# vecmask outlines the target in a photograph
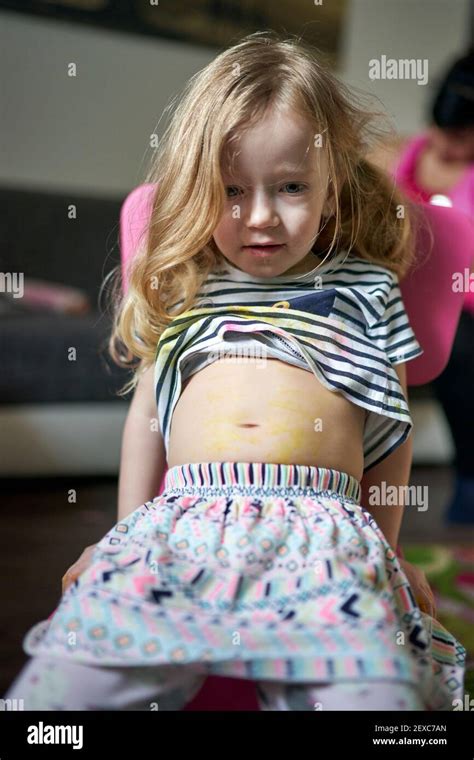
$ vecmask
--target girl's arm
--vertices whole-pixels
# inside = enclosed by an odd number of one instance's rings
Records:
[[[384,480],[387,486],[407,486],[409,481],[412,461],[412,434],[403,444],[381,462],[366,473],[361,480],[361,503],[373,516],[394,552],[396,552],[404,509],[403,496],[396,505],[370,504],[369,499],[369,486],[380,486]],[[399,558],[399,562],[408,580],[417,603],[423,611],[435,618],[436,612],[436,601],[425,574],[422,569],[413,565],[403,558]],[[406,367],[403,363],[394,366],[407,399],[406,372]],[[404,489],[400,489],[399,494],[405,493]]]
[[[122,520],[138,507],[156,496],[166,467],[166,454],[162,436],[158,424],[153,379],[154,369],[153,364],[138,381],[125,423],[122,440],[118,495],[118,521]]]
[[[393,550],[396,551],[399,538],[399,534],[404,511],[403,489],[399,489],[400,499],[396,505],[379,503],[374,505],[370,503],[371,495],[368,490],[372,486],[377,486],[379,495],[381,493],[384,480],[388,489],[389,486],[403,487],[408,485],[411,470],[413,446],[411,435],[388,456],[377,465],[371,468],[361,479],[361,503],[373,516]],[[405,363],[394,365],[406,398],[408,399],[406,379],[406,367]]]

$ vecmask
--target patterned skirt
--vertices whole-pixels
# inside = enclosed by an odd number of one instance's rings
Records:
[[[167,470],[163,494],[139,507],[112,528],[97,544],[90,567],[64,592],[54,616],[31,627],[22,642],[25,653],[47,655],[97,666],[200,664],[203,673],[253,679],[315,683],[390,680],[416,685],[428,710],[451,710],[453,699],[462,698],[466,650],[441,624],[420,610],[399,561],[371,514],[360,505],[361,487],[358,480],[343,471],[302,465],[238,462],[209,462],[178,465]]]

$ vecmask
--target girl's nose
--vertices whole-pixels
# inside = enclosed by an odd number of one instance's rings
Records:
[[[263,194],[255,194],[253,198],[249,201],[249,206],[247,216],[248,225],[252,227],[266,226],[277,223],[278,220],[273,200],[270,196]]]

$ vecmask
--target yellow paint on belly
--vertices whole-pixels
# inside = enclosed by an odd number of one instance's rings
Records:
[[[273,457],[277,456],[280,461],[293,461],[295,452],[302,452],[306,451],[312,455],[317,455],[322,440],[321,433],[315,432],[312,422],[312,415],[308,415],[308,420],[302,423],[301,414],[295,414],[295,409],[289,403],[271,405],[271,415],[267,415],[264,422],[233,412],[232,418],[223,419],[219,414],[207,418],[203,432],[203,440],[215,451],[216,455],[224,454],[241,446],[249,446],[258,448],[261,457],[265,457],[266,451]],[[246,428],[239,426],[244,422],[256,422],[260,427]],[[284,409],[284,414],[278,414],[280,409]]]
[[[324,439],[322,432],[314,429],[314,417],[321,417],[321,408],[330,413],[335,409],[328,408],[326,394],[332,392],[322,386],[320,404],[318,390],[301,375],[301,370],[282,362],[272,360],[266,364],[267,372],[222,372],[222,362],[216,362],[202,372],[208,377],[196,375],[194,388],[203,400],[196,405],[195,399],[187,405],[186,416],[197,411],[200,419],[200,436],[205,447],[211,449],[216,456],[225,456],[231,451],[236,451],[247,446],[258,449],[259,457],[277,457],[282,461],[294,461],[295,452],[311,457],[317,457]],[[257,423],[261,427],[251,428],[239,427],[243,423]],[[199,389],[199,381],[206,380]],[[318,382],[313,374],[310,380]],[[192,434],[197,435],[195,427]]]

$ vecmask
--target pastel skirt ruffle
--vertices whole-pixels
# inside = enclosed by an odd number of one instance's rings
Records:
[[[454,699],[462,698],[466,650],[440,623],[419,610],[399,561],[370,513],[360,506],[361,485],[353,476],[337,470],[301,465],[237,462],[205,462],[172,467],[167,471],[163,493],[115,525],[98,543],[91,566],[66,590],[53,617],[32,627],[23,641],[24,651],[31,655],[44,654],[93,665],[200,664],[203,673],[253,679],[319,683],[388,680],[411,683],[418,688],[427,710],[450,710]]]

